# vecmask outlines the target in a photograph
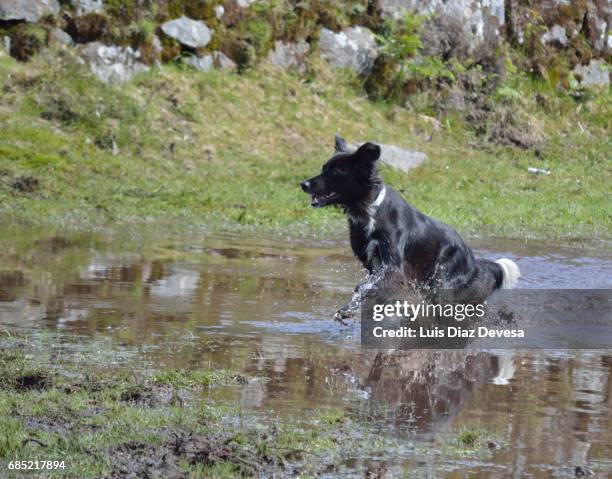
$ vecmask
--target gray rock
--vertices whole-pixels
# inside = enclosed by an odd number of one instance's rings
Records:
[[[610,83],[610,68],[605,61],[606,60],[591,60],[588,65],[579,65],[574,68],[573,73],[579,81],[581,86],[586,87],[595,87],[608,86]]]
[[[397,19],[404,15],[406,12],[410,12],[422,15],[437,13],[457,14],[467,18],[480,11],[487,10],[490,16],[495,17],[500,24],[505,23],[505,11],[504,0],[455,0],[451,1],[445,0],[378,0],[377,2],[383,14]]]
[[[218,20],[222,18],[223,17],[225,13],[225,9],[223,5],[216,5],[213,10],[214,10],[215,16]]]
[[[151,46],[153,50],[155,55],[159,58],[161,55],[163,51],[163,46],[161,42],[161,41],[157,35],[153,35],[152,41],[151,42]]]
[[[221,52],[216,51],[210,54],[199,57],[200,56],[186,56],[182,58],[182,61],[200,71],[209,71],[214,67],[220,69],[236,69],[236,64],[231,59]]]
[[[449,16],[458,20],[462,23],[465,35],[469,37],[474,45],[482,42],[485,38],[485,32],[491,31],[500,36],[499,27],[505,23],[505,13],[504,0],[455,0],[451,1],[443,0],[376,0],[384,16],[389,16],[393,18],[400,18],[407,12],[423,15],[432,15]]]
[[[407,172],[416,167],[424,163],[427,158],[426,154],[422,152],[402,149],[396,146],[382,144],[381,147],[381,156],[380,160],[384,163],[392,167],[401,171]]]
[[[1,47],[4,49],[7,54],[10,54],[11,46],[11,38],[8,36],[3,36],[2,38],[2,42],[0,46]]]
[[[381,148],[381,152],[380,161],[395,169],[405,172],[407,172],[414,168],[419,166],[425,162],[428,156],[425,153],[417,151],[403,149],[396,146],[377,143]],[[349,149],[352,151],[357,149],[361,144],[349,145]]]
[[[611,7],[612,3],[610,0],[587,0],[586,9],[586,16],[583,20],[583,25],[585,19],[587,28],[582,30],[591,46],[595,51],[595,53],[603,54],[602,56],[609,54],[612,47],[610,40],[610,32],[612,28],[612,11]]]
[[[568,43],[568,39],[566,33],[565,28],[559,25],[554,25],[551,29],[542,35],[541,40],[542,44],[557,43],[565,47]]]
[[[24,20],[28,22],[37,22],[43,16],[49,14],[59,14],[60,6],[57,0],[0,0],[0,20]]]
[[[460,88],[455,86],[450,89],[446,98],[445,105],[447,108],[457,112],[464,112],[466,107],[465,102],[465,91]]]
[[[242,8],[248,8],[251,4],[255,3],[256,0],[237,0],[237,4]]]
[[[162,24],[161,29],[166,35],[176,40],[183,45],[188,47],[195,48],[203,47],[210,42],[212,35],[212,30],[208,28],[204,22],[190,19],[185,17],[181,17]]]
[[[206,55],[201,57],[193,55],[190,56],[182,57],[182,61],[187,64],[200,71],[207,71],[213,68],[213,59],[212,55]]]
[[[74,44],[72,37],[67,33],[59,28],[53,28],[50,33],[51,40],[56,42],[62,45],[69,46]]]
[[[287,43],[280,41],[275,41],[275,48],[271,50],[268,56],[268,61],[272,64],[285,69],[293,69],[303,73],[306,69],[306,60],[309,50],[309,45],[305,40],[301,40],[296,43]]]
[[[108,46],[97,42],[92,42],[84,46],[81,51],[81,55],[84,60],[90,67],[93,74],[106,83],[117,84],[122,83],[132,78],[135,74],[148,71],[149,67],[139,61],[140,57],[140,52],[129,47]]]
[[[592,4],[587,8],[587,13],[586,18],[588,26],[588,38],[595,51],[602,52],[607,48],[612,48],[610,44],[610,35],[609,33],[612,22],[612,9],[611,11],[612,2],[608,2],[606,9],[606,2],[602,2],[596,5]]]
[[[71,4],[75,10],[77,15],[83,15],[89,13],[102,11],[104,7],[103,4],[103,0],[71,0]]]
[[[360,73],[366,73],[370,71],[378,54],[377,44],[373,33],[366,28],[357,26],[348,28],[338,33],[335,33],[325,28],[321,29],[319,40],[319,48],[321,53],[321,57],[329,62],[336,67],[350,68]]]
[[[233,60],[228,57],[223,53],[219,51],[212,52],[213,62],[215,67],[221,69],[225,69],[232,70],[236,68],[236,64]]]

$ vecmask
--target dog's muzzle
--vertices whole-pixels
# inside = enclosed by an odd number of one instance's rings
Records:
[[[311,202],[311,206],[316,207],[323,207],[333,202],[338,198],[338,194],[334,192],[319,192],[315,185],[313,192],[313,179],[309,179],[311,180],[306,180],[301,183],[301,187],[304,192],[311,195],[312,199]]]

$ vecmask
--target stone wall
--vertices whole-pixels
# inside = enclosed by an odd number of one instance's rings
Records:
[[[0,0],[0,44],[9,46],[10,53],[24,61],[47,43],[61,43],[64,47],[82,49],[94,73],[107,70],[106,65],[125,74],[111,76],[116,81],[129,79],[132,73],[144,70],[144,66],[181,58],[188,64],[202,70],[217,66],[234,67],[249,66],[266,59],[277,66],[305,73],[310,54],[317,54],[334,66],[353,69],[363,75],[369,74],[379,53],[376,32],[393,19],[400,21],[405,14],[420,15],[425,19],[423,38],[449,37],[465,46],[464,58],[481,46],[497,45],[505,42],[534,56],[536,63],[555,54],[567,55],[569,67],[576,69],[578,81],[584,76],[589,76],[588,84],[609,81],[609,61],[612,48],[610,29],[612,18],[611,0],[384,0],[353,2],[319,2],[316,7],[286,3],[287,12],[266,7],[263,1],[227,0],[204,3],[185,1],[183,7],[175,12],[162,1],[156,12],[144,6],[126,14],[114,1],[111,8],[102,0],[73,0],[61,3],[56,0]],[[100,51],[99,42],[113,48],[109,51],[122,53],[92,62],[91,51]],[[134,26],[143,20],[155,24],[155,32],[133,33]],[[295,31],[288,31],[285,23],[291,15],[299,17]],[[440,51],[424,49],[422,55],[443,55]],[[126,34],[117,38],[122,26],[124,21]],[[97,41],[95,49],[86,46]],[[126,65],[120,66],[121,59],[126,59]],[[106,80],[109,75],[97,75]],[[223,62],[212,60],[221,57]]]

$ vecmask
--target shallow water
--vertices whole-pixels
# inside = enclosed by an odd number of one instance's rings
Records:
[[[344,301],[363,274],[350,253],[346,239],[248,237],[244,234],[195,234],[174,238],[155,235],[58,235],[46,231],[3,228],[0,243],[0,327],[19,332],[55,332],[69,347],[83,337],[105,342],[126,352],[126,357],[137,357],[142,367],[211,365],[239,370],[261,378],[242,389],[222,388],[214,392],[211,400],[236,399],[262,417],[307,416],[318,408],[345,408],[353,417],[375,423],[383,433],[405,440],[406,447],[371,459],[385,462],[392,471],[407,468],[418,477],[572,477],[575,465],[587,465],[605,475],[612,474],[612,351],[541,351],[523,352],[411,351],[386,354],[360,350],[358,327],[345,327],[331,320],[332,313]],[[561,246],[549,243],[491,239],[470,241],[479,256],[515,258],[523,273],[520,288],[612,288],[612,256],[605,247]],[[455,457],[446,450],[463,426],[480,426],[492,432],[501,446],[485,454]],[[348,465],[368,458],[347,458]]]

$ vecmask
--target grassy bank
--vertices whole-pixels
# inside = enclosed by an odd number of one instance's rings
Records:
[[[299,181],[316,173],[330,154],[334,133],[340,133],[350,141],[373,140],[425,151],[429,158],[425,165],[407,174],[383,168],[384,177],[418,208],[455,226],[464,233],[515,236],[603,238],[610,237],[609,186],[611,182],[609,128],[610,92],[575,99],[551,91],[547,86],[515,75],[499,90],[498,103],[519,108],[528,121],[515,127],[534,130],[539,144],[528,150],[491,143],[455,114],[436,115],[418,94],[406,108],[368,101],[361,93],[355,78],[318,66],[311,82],[264,66],[241,75],[216,70],[204,74],[174,66],[156,69],[117,89],[97,82],[68,52],[45,51],[26,64],[0,56],[0,213],[3,217],[28,223],[88,228],[115,222],[126,223],[161,221],[176,224],[256,225],[271,228],[300,225],[317,228],[334,228],[342,224],[339,211],[310,209],[308,198],[299,190]],[[535,175],[526,170],[531,166],[551,170],[550,175]]]
[[[52,337],[17,337],[6,334],[0,335],[0,469],[3,477],[29,477],[37,474],[46,477],[261,477],[295,475],[310,477],[320,475],[365,474],[369,477],[383,477],[387,468],[428,450],[409,441],[396,439],[381,433],[374,423],[351,417],[346,410],[324,409],[305,412],[299,417],[279,417],[254,411],[234,400],[216,401],[212,393],[220,388],[229,388],[239,395],[241,389],[264,378],[247,377],[235,372],[210,368],[194,370],[149,370],[135,357],[127,357],[100,344],[81,338],[76,345],[60,344]],[[462,457],[488,453],[490,435],[485,430],[464,428],[439,447],[445,457]],[[10,461],[37,461],[63,461],[64,466],[50,472],[10,470]]]
[[[226,370],[166,370],[146,373],[134,363],[131,370],[104,367],[92,357],[101,357],[94,344],[84,346],[87,357],[65,354],[51,366],[49,343],[41,350],[27,340],[3,335],[0,356],[0,463],[5,478],[10,460],[63,460],[66,466],[53,472],[53,476],[78,477],[102,477],[133,474],[137,477],[235,477],[283,471],[285,467],[317,468],[325,465],[312,460],[325,451],[326,459],[333,462],[335,455],[347,445],[337,445],[331,438],[344,416],[324,414],[310,419],[312,429],[306,431],[297,420],[278,427],[257,420],[256,416],[243,417],[239,405],[216,403],[207,399],[211,390],[223,386],[239,388],[255,380]],[[117,353],[107,351],[104,359],[123,362]]]

